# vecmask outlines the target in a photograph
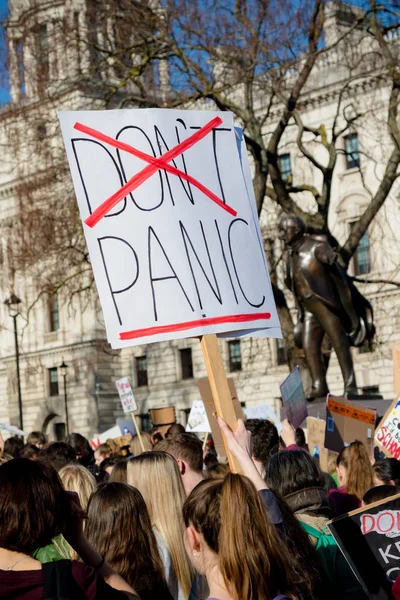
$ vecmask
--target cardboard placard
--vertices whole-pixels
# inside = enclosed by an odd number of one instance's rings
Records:
[[[307,443],[311,456],[312,456],[318,459],[321,470],[328,473],[328,450],[325,446],[325,435],[326,423],[324,420],[312,417],[307,417],[306,423],[307,433]]]
[[[295,367],[289,375],[280,386],[281,393],[286,416],[289,422],[296,428],[300,427],[307,417],[308,415],[306,398],[301,379],[299,368]]]
[[[254,406],[244,408],[243,411],[245,415],[246,419],[262,419],[271,421],[276,427],[280,436],[282,429],[282,425],[271,405],[267,403],[262,403],[262,404]]]
[[[202,400],[197,400],[193,402],[192,407],[189,414],[188,421],[186,427],[186,432],[197,433],[211,433],[211,429],[204,404]]]
[[[115,382],[120,398],[124,413],[136,412],[137,408],[132,389],[128,377],[125,377],[120,379]]]
[[[149,412],[151,420],[153,426],[168,426],[176,422],[175,411],[175,407],[165,407],[159,408],[150,409]]]
[[[99,111],[59,112],[60,123],[106,327],[107,338],[113,348],[209,334],[230,334],[241,333],[280,337],[280,326],[269,278],[254,200],[254,192],[248,188],[248,158],[243,139],[237,136],[231,112],[221,112],[155,109],[130,109]]]
[[[107,439],[116,439],[121,437],[121,432],[120,428],[117,423],[116,425],[112,427],[100,434],[95,435],[92,439],[90,443],[91,443],[93,449],[96,449],[101,443],[106,443]]]
[[[221,431],[216,419],[215,412],[215,408],[210,384],[208,379],[202,379],[197,381],[197,383],[206,411],[208,419],[210,425],[215,447],[218,454],[221,458],[227,456],[227,452],[226,452]],[[237,419],[243,419],[243,413],[242,408],[238,399],[235,384],[233,378],[227,378],[228,383],[234,410]]]
[[[371,456],[373,451],[373,443],[376,418],[376,409],[372,409],[348,400],[334,396],[329,394],[327,399],[326,408],[327,412],[325,436],[325,447],[336,452],[340,452],[344,447],[356,440],[363,442]]]
[[[345,557],[370,600],[387,600],[393,598],[391,591],[392,584],[400,573],[400,494],[351,512],[334,520],[328,524],[330,530]]]
[[[392,404],[384,416],[376,430],[374,439],[376,443],[386,456],[398,459],[400,458],[400,399],[396,399]]]

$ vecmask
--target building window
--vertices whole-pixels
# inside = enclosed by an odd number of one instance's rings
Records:
[[[137,382],[137,386],[139,387],[148,385],[148,381],[147,360],[147,356],[136,357],[136,366]]]
[[[287,358],[287,354],[285,346],[284,341],[283,339],[276,339],[277,360],[277,364],[280,365],[286,365],[288,362]]]
[[[39,80],[39,89],[42,94],[45,90],[45,84],[48,82],[49,78],[50,61],[49,60],[49,44],[48,29],[47,24],[43,24],[39,26],[38,41],[38,58],[39,68],[38,72]]]
[[[58,396],[59,394],[58,377],[58,371],[57,367],[53,367],[53,368],[48,369],[49,379],[49,395],[52,396]]]
[[[192,350],[189,348],[180,350],[181,374],[182,379],[189,379],[193,378],[193,371],[192,354]]]
[[[287,153],[279,156],[278,161],[279,159],[279,166],[281,173],[282,178],[285,182],[290,181],[288,180],[292,178],[292,173],[291,158],[289,153]]]
[[[360,149],[358,135],[354,133],[345,137],[345,143],[346,165],[347,169],[351,169],[360,167]]]
[[[229,360],[229,368],[230,372],[239,371],[242,369],[241,348],[241,344],[239,340],[228,342]]]
[[[66,427],[65,423],[61,422],[60,423],[56,423],[54,429],[55,436],[57,441],[61,441],[65,440],[66,434]]]
[[[356,251],[354,255],[354,275],[360,275],[370,273],[371,269],[370,245],[368,232],[365,232],[360,241]]]
[[[150,431],[152,427],[152,425],[149,413],[145,413],[147,414],[139,414],[139,415],[141,422],[141,431],[144,432]]]
[[[379,386],[367,386],[362,388],[362,394],[365,395],[380,395]]]
[[[50,332],[54,332],[59,330],[60,325],[59,316],[59,312],[58,297],[56,293],[50,295],[48,304],[49,316],[49,328]]]

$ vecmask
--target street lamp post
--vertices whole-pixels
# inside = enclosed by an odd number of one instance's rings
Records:
[[[67,392],[67,385],[66,381],[68,365],[65,364],[64,359],[63,361],[59,368],[62,376],[63,377],[64,391],[65,416],[66,422],[66,435],[69,435],[69,417],[68,413]]]
[[[18,335],[17,324],[17,318],[19,314],[19,310],[18,306],[22,301],[12,292],[9,298],[5,300],[4,304],[8,307],[9,314],[13,319],[14,329],[15,351],[16,360],[17,382],[18,397],[19,415],[19,427],[23,432],[23,411],[22,406],[21,383],[20,376],[19,353]]]

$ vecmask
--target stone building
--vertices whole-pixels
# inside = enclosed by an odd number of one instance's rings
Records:
[[[46,195],[38,197],[48,184],[42,156],[49,152],[54,161],[64,161],[64,153],[56,116],[57,109],[102,108],[102,101],[91,96],[85,77],[93,58],[84,37],[88,35],[86,15],[88,0],[10,0],[7,28],[10,62],[11,103],[0,110],[0,142],[3,152],[0,174],[0,223],[2,244],[0,258],[0,422],[19,424],[19,416],[13,320],[4,304],[12,290],[22,300],[17,318],[24,430],[41,429],[54,438],[62,438],[65,432],[64,383],[67,391],[69,428],[89,436],[106,429],[122,414],[114,382],[118,377],[129,376],[136,396],[144,427],[148,426],[148,408],[175,405],[178,420],[184,423],[193,400],[200,398],[195,380],[206,376],[198,339],[188,339],[115,351],[107,344],[97,295],[67,294],[61,288],[58,294],[39,294],[38,277],[46,277],[45,269],[34,274],[14,268],[7,241],[24,208],[19,191],[35,180],[36,202],[46,202]],[[381,393],[386,399],[393,396],[391,344],[400,341],[400,292],[398,287],[378,281],[399,281],[399,251],[400,227],[399,190],[396,186],[361,243],[352,263],[351,272],[363,279],[379,280],[374,284],[359,284],[373,304],[377,330],[376,340],[372,346],[353,350],[359,391]],[[358,74],[350,84],[347,93],[350,105],[366,105],[371,111],[342,140],[343,153],[335,170],[330,220],[334,235],[342,241],[379,183],[388,149],[387,133],[383,124],[388,98],[387,82],[375,65],[369,71]],[[268,401],[277,409],[279,402],[279,385],[289,372],[281,340],[252,339],[221,341],[221,348],[228,374],[235,379],[240,400],[247,406]],[[341,61],[340,50],[336,49],[319,62],[302,97],[302,114],[309,126],[324,124],[328,130],[336,116],[337,100],[347,76]],[[299,153],[289,130],[283,141],[280,165],[287,177],[318,181],[319,175]],[[267,199],[261,220],[263,236],[280,252],[280,243],[276,238],[276,209]],[[334,41],[348,24],[340,11],[336,11],[326,31],[327,43]],[[333,354],[327,378],[332,392],[342,393],[341,372]],[[63,202],[64,180],[51,181],[52,196]],[[65,381],[60,368],[62,362],[68,365]],[[19,141],[16,146],[10,146],[10,139]],[[392,44],[398,44],[397,36],[393,35]],[[46,254],[45,234],[43,230],[43,246]]]

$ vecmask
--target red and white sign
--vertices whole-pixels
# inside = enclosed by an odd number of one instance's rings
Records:
[[[128,377],[124,377],[116,381],[116,385],[120,398],[124,412],[125,413],[133,412],[137,410],[137,406],[134,397],[133,393]]]
[[[60,112],[60,121],[96,282],[104,315],[108,340],[114,348],[212,333],[231,336],[250,335],[281,337],[279,322],[269,279],[254,199],[247,154],[241,130],[234,126],[232,113],[226,112],[138,109],[109,111]]]

